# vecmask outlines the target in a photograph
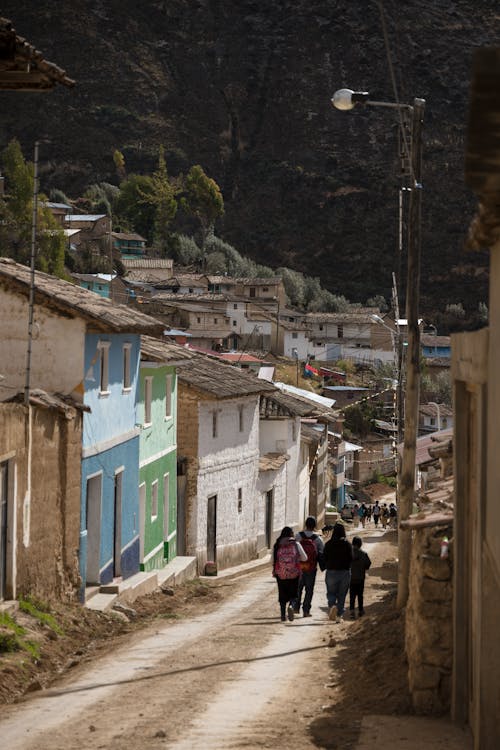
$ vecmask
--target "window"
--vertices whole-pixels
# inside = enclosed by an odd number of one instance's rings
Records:
[[[296,423],[294,420],[292,423],[292,441],[295,442],[296,440]]]
[[[100,341],[98,345],[100,357],[100,392],[104,394],[109,393],[109,354],[110,342]]]
[[[298,333],[296,332],[292,332],[292,339],[297,339],[298,337]]]
[[[189,288],[188,291],[189,293],[193,293],[193,288]]]
[[[165,397],[165,417],[169,417],[172,416],[172,382],[173,378],[172,374],[167,374],[166,378]]]
[[[238,309],[238,305],[239,304],[235,303],[234,302],[233,307],[236,311]]]
[[[201,322],[201,317],[197,317],[197,323],[200,324]]]
[[[433,426],[436,424],[436,419],[433,417],[431,417],[430,420],[430,425]]]
[[[320,341],[316,341],[318,342],[315,342],[315,346],[320,347],[324,346],[322,345],[324,344]]]
[[[218,429],[217,411],[213,411],[212,414],[212,437],[215,438],[217,437]]]
[[[249,295],[251,298],[255,298],[256,296],[256,288],[254,287],[250,287],[249,290]]]
[[[319,324],[319,330],[322,331],[323,331],[323,324]]]
[[[240,405],[238,409],[239,413],[239,432],[243,432],[244,426],[244,407]]]
[[[235,320],[233,320],[233,327],[236,327],[237,325],[237,321]]]
[[[265,285],[262,289],[263,292],[268,292],[269,290],[270,289],[266,286]]]
[[[123,345],[123,390],[131,390],[131,345],[132,344],[128,343]]]
[[[339,339],[342,339],[344,334],[343,331],[343,325],[338,325],[337,328],[337,335]]]
[[[150,376],[145,378],[144,383],[144,424],[147,425],[151,424],[152,418],[152,377]]]
[[[214,318],[214,324],[217,324],[218,322],[218,318]]]
[[[242,488],[238,488],[238,513],[241,513],[242,511]]]
[[[158,515],[158,480],[155,480],[151,486],[151,520],[155,520]]]

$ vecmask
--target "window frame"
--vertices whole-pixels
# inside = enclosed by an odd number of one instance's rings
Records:
[[[131,364],[131,352],[132,346],[129,342],[123,344],[122,350],[123,358],[123,386],[122,388],[123,392],[130,392],[132,389]]]
[[[155,521],[158,517],[159,503],[159,482],[156,478],[151,484],[151,522]]]
[[[144,421],[143,426],[146,427],[150,426],[152,423],[152,412],[153,390],[153,376],[145,376],[144,381]]]
[[[173,415],[172,410],[173,380],[173,373],[167,373],[165,379],[165,420],[172,418]]]
[[[98,344],[100,369],[99,378],[99,396],[107,396],[110,394],[109,383],[109,353],[111,342],[109,341],[99,341]]]

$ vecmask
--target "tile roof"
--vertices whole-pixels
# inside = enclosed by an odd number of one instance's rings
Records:
[[[277,470],[287,462],[290,458],[289,454],[275,453],[270,452],[259,457],[259,471],[262,472]]]
[[[194,389],[211,395],[217,398],[233,398],[239,396],[275,392],[275,387],[270,383],[259,379],[250,372],[203,355],[193,353],[193,358],[179,366],[177,373],[180,382]]]
[[[136,311],[125,305],[117,304],[93,292],[71,283],[42,272],[35,271],[35,303],[71,316],[83,318],[95,328],[104,331],[142,333],[149,333],[153,335],[162,335],[164,324],[152,317]],[[8,258],[0,258],[0,286],[28,296],[30,287],[30,268],[15,262]]]
[[[451,347],[451,337],[449,336],[436,335],[426,334],[421,334],[421,344],[428,347]]]
[[[128,233],[116,232],[112,232],[112,237],[123,240],[132,240],[137,241],[146,242],[146,239],[140,235],[136,233]]]
[[[180,363],[185,363],[192,359],[195,355],[186,348],[170,340],[151,337],[146,335],[141,337],[141,359],[149,361],[154,361],[161,362],[172,365],[176,365]]]
[[[68,87],[73,87],[76,82],[67,76],[64,70],[44,58],[42,53],[17,34],[10,20],[2,17],[0,21],[0,90],[37,91],[50,90],[58,83]]]

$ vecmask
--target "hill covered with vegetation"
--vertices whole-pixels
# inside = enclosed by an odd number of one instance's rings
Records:
[[[1,14],[11,18],[17,30],[78,81],[75,89],[42,94],[0,94],[0,148],[17,135],[26,154],[37,138],[41,140],[41,173],[44,189],[59,188],[71,197],[81,196],[89,185],[104,182],[118,186],[121,180],[114,155],[122,152],[128,174],[152,174],[157,166],[159,146],[163,146],[169,175],[176,177],[199,163],[221,188],[225,210],[216,223],[216,233],[254,261],[274,267],[286,266],[319,278],[330,291],[358,303],[379,294],[389,299],[392,270],[398,273],[401,292],[405,284],[397,255],[399,166],[397,122],[393,112],[374,108],[344,113],[332,109],[329,97],[343,86],[369,91],[377,100],[394,100],[379,4],[365,1],[309,0],[265,2],[261,0],[147,0],[143,2],[83,0],[57,4],[42,0],[34,4],[4,0]],[[447,304],[461,302],[469,315],[487,295],[487,254],[467,254],[462,247],[475,202],[464,186],[463,164],[468,88],[474,47],[497,43],[499,24],[495,0],[442,0],[410,0],[403,4],[386,0],[384,20],[400,99],[410,103],[414,96],[425,97],[422,310],[443,310]]]

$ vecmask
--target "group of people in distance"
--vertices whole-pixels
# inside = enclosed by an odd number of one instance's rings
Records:
[[[338,623],[344,614],[346,596],[349,591],[349,609],[351,617],[355,619],[355,609],[357,600],[359,617],[364,614],[363,596],[366,571],[371,567],[371,561],[367,553],[362,550],[362,539],[354,535],[352,543],[347,540],[344,524],[338,521],[333,527],[331,537],[325,544],[316,531],[316,519],[311,516],[306,519],[304,530],[295,535],[290,527],[284,527],[273,548],[273,575],[277,581],[281,620],[293,621],[302,606],[303,617],[309,617],[318,565],[325,573],[325,580],[329,619]]]
[[[388,527],[393,528],[397,528],[397,506],[392,502],[388,505],[384,502],[381,506],[378,500],[372,505],[364,503],[354,505],[351,511],[351,520],[354,522],[358,521],[361,526],[365,529],[366,523],[373,519],[375,527],[378,527],[379,521],[384,530]]]

